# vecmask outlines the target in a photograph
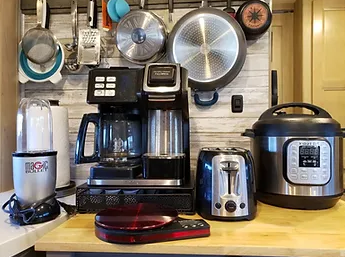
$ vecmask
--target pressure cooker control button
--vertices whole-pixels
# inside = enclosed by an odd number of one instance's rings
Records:
[[[293,168],[289,171],[292,173],[297,174],[297,169],[295,168]]]
[[[246,203],[241,203],[240,206],[241,209],[244,209],[246,205],[244,204]]]
[[[219,209],[221,208],[221,204],[217,202],[215,205],[216,208]]]
[[[234,212],[236,209],[236,203],[233,201],[228,201],[227,203],[226,201],[225,208],[228,212]]]

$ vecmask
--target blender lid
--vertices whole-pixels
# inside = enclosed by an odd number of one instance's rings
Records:
[[[140,204],[127,205],[123,205],[103,210],[96,214],[95,219],[95,224],[106,229],[119,230],[135,231],[152,229],[161,227],[170,223],[174,221],[178,216],[178,212],[172,208],[151,203],[138,203]]]
[[[258,121],[253,124],[253,136],[257,137],[258,136],[319,136],[330,137],[339,136],[343,137],[343,133],[340,124],[335,120],[332,117],[327,111],[317,106],[305,103],[288,103],[274,106],[265,111],[260,117]],[[293,108],[297,107],[306,109],[312,112],[311,114],[305,113],[288,113],[282,109]]]

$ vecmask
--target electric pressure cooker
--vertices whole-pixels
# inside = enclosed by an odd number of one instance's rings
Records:
[[[260,117],[258,121],[253,124],[252,129],[247,129],[242,135],[251,137],[251,146],[254,158],[256,175],[257,199],[265,203],[282,207],[298,209],[325,209],[334,206],[343,194],[343,133],[339,123],[325,110],[317,106],[305,103],[289,103],[275,106],[265,111]],[[283,109],[294,107],[308,109],[313,114],[296,114],[286,113]]]

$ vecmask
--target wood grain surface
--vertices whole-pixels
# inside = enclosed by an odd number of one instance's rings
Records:
[[[16,116],[18,100],[17,63],[18,22],[19,14],[18,16],[19,0],[12,0],[10,1],[0,1],[0,192],[6,191],[13,188],[12,175],[12,152],[15,151],[16,145]]]
[[[345,256],[345,203],[342,199],[336,206],[328,210],[308,211],[284,209],[259,203],[257,216],[253,221],[230,222],[208,221],[211,227],[211,236],[206,238],[191,239],[151,244],[131,245],[110,244],[97,239],[94,233],[94,214],[79,214],[44,236],[36,243],[35,249],[39,251],[86,252],[136,253],[173,254],[219,255],[244,256],[274,256],[323,257],[327,256],[336,257]],[[186,218],[201,218],[196,216],[180,216]]]

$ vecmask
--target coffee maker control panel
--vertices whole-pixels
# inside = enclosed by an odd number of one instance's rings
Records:
[[[161,94],[168,93],[173,93],[177,92],[181,89],[181,85],[180,80],[181,82],[180,66],[179,64],[163,63],[151,63],[153,64],[146,65],[145,69],[144,78],[143,91],[147,93],[157,93]]]
[[[89,72],[88,90],[87,99],[88,104],[100,104],[109,103],[113,104],[120,103],[118,104],[127,103],[134,103],[138,101],[137,94],[140,90],[140,86],[142,85],[143,69],[130,68],[126,67],[120,67],[116,68],[106,68],[94,69]]]

